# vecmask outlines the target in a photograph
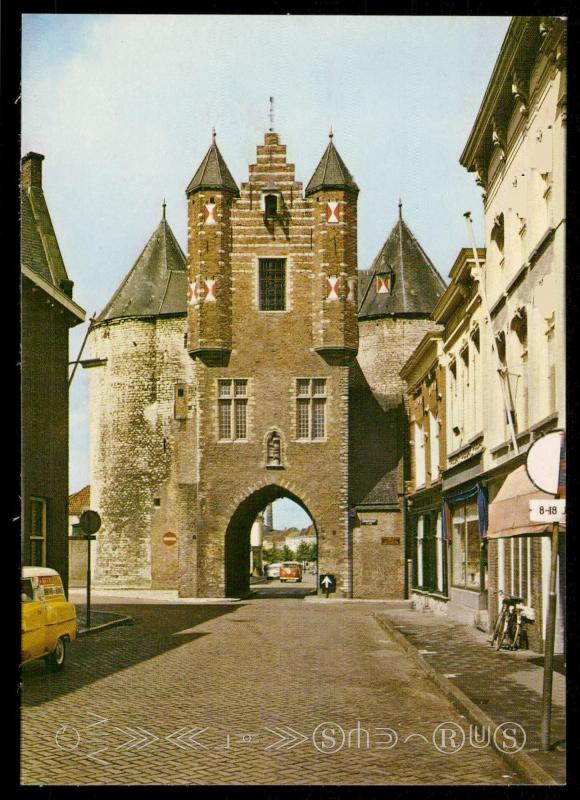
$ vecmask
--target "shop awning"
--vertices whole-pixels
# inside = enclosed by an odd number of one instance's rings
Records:
[[[529,501],[535,499],[553,499],[553,495],[538,490],[530,480],[527,474],[525,465],[521,465],[507,476],[493,502],[489,504],[489,521],[487,533],[487,538],[494,538],[511,537],[521,535],[540,535],[552,532],[552,522],[540,523],[530,522]],[[560,523],[560,530],[565,532],[565,523]]]

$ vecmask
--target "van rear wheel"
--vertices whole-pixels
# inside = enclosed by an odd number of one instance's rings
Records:
[[[60,637],[57,641],[54,651],[45,658],[45,660],[48,670],[52,672],[58,672],[62,670],[64,666],[66,658],[66,643],[64,638]]]

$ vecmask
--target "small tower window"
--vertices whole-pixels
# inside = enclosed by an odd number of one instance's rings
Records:
[[[264,199],[264,215],[266,219],[273,219],[277,216],[278,210],[278,199],[276,195],[272,194],[267,194]]]

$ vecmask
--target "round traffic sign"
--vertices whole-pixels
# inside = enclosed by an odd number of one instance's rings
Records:
[[[549,433],[535,441],[530,447],[527,454],[526,467],[529,478],[536,487],[542,491],[552,494],[557,494],[559,485],[560,461],[563,431],[558,430]]]
[[[96,533],[101,528],[101,519],[99,514],[93,510],[86,510],[80,515],[79,524],[84,533],[91,535]]]
[[[177,544],[177,535],[173,532],[167,532],[163,534],[162,540],[165,545],[170,546]]]

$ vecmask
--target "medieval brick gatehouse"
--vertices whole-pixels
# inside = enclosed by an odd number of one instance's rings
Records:
[[[95,579],[102,586],[178,587],[181,596],[236,596],[248,590],[250,529],[257,514],[276,498],[289,497],[304,507],[315,522],[320,571],[335,573],[339,595],[359,597],[402,597],[405,591],[404,458],[408,444],[403,384],[398,371],[432,324],[428,318],[445,284],[400,216],[369,271],[357,270],[357,186],[331,140],[305,191],[276,132],[268,131],[249,170],[249,180],[238,188],[214,140],[187,189],[189,226],[187,260],[164,217],[137,262],[98,319],[92,333],[93,358],[106,359],[105,367],[93,370],[91,398],[91,501],[104,520],[98,540]]]

